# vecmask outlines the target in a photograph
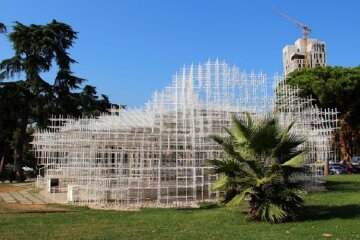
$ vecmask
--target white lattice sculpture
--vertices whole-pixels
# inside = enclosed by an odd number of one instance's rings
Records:
[[[248,73],[240,71],[238,67],[231,67],[223,61],[208,62],[195,66],[183,67],[173,78],[172,83],[161,92],[155,92],[151,100],[142,108],[125,110],[111,109],[110,113],[96,118],[71,119],[61,117],[51,119],[51,125],[48,130],[38,131],[34,134],[33,146],[38,163],[44,166],[38,179],[38,184],[45,183],[48,192],[56,188],[50,184],[56,185],[57,192],[68,192],[68,201],[90,204],[119,206],[156,204],[153,206],[176,206],[211,199],[215,197],[211,190],[211,182],[217,179],[217,175],[209,175],[206,170],[210,168],[203,160],[224,157],[222,149],[207,136],[211,134],[224,134],[223,126],[229,126],[232,114],[242,118],[245,111],[257,118],[276,114],[283,124],[288,124],[295,119],[294,131],[309,137],[305,146],[308,150],[306,162],[312,170],[311,175],[303,177],[313,183],[323,174],[324,163],[334,157],[331,141],[337,123],[336,110],[322,111],[313,104],[311,99],[303,99],[298,96],[299,91],[286,85],[280,75],[269,78],[263,73]]]

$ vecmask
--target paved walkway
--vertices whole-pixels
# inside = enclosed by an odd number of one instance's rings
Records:
[[[2,198],[2,200],[8,203],[15,203],[18,202],[14,199],[16,198],[11,197],[13,196],[8,193],[0,193],[0,198]]]
[[[11,203],[32,204],[45,204],[44,198],[38,193],[30,192],[35,188],[32,188],[32,184],[16,184],[16,186],[20,186],[25,188],[25,190],[18,191],[14,192],[0,192],[0,202],[1,200],[7,203]]]

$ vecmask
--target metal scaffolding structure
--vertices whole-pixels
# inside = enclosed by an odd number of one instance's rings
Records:
[[[154,93],[151,100],[142,108],[130,109],[113,109],[97,118],[88,118],[74,119],[62,117],[52,118],[48,129],[36,132],[32,143],[38,163],[43,166],[37,180],[37,184],[45,189],[48,197],[61,193],[65,194],[64,202],[72,202],[86,205],[112,207],[123,206],[190,206],[196,202],[214,199],[216,195],[211,192],[211,184],[218,176],[206,173],[212,167],[205,164],[204,160],[225,157],[221,147],[207,137],[211,134],[225,134],[223,127],[230,125],[232,114],[242,118],[247,111],[255,118],[276,114],[282,124],[288,124],[295,119],[294,131],[309,137],[305,147],[309,150],[305,160],[313,172],[308,177],[314,182],[323,175],[324,163],[334,158],[331,140],[337,125],[336,110],[321,110],[314,105],[311,98],[299,98],[299,91],[287,85],[281,76],[268,77],[262,73],[240,71],[238,67],[217,60],[212,62],[184,67],[173,76],[172,83],[162,91]]]

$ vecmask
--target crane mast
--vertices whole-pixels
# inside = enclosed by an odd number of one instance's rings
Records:
[[[281,16],[282,16],[292,22],[299,26],[303,29],[303,35],[304,53],[304,66],[305,68],[309,66],[308,63],[308,56],[307,45],[308,35],[311,31],[309,27],[292,18],[285,14],[274,8],[273,7],[273,11]]]

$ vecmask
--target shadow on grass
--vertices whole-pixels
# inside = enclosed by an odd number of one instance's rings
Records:
[[[37,213],[42,214],[47,213],[45,214],[64,213],[77,212],[75,211],[60,210],[56,210],[52,211],[50,210],[40,211],[42,210],[38,211],[34,210],[33,211],[29,210],[31,211],[18,211],[10,212],[8,213],[17,214],[32,214]]]
[[[360,183],[356,182],[346,181],[327,181],[325,184],[326,189],[329,191],[359,191],[360,187]]]
[[[322,205],[318,206],[307,206],[303,209],[305,213],[304,220],[326,220],[336,218],[347,219],[351,219],[360,217],[360,207],[359,205],[351,204],[353,205],[335,206],[326,206]]]
[[[324,220],[333,218],[350,219],[356,218],[360,217],[360,205],[352,204],[348,205],[333,206],[325,205],[315,205],[305,206],[304,210],[305,214],[305,220]],[[325,184],[326,190],[330,192],[347,192],[352,195],[357,193],[360,189],[360,183],[357,181],[332,180],[328,180]]]
[[[220,208],[220,206],[219,205],[215,203],[201,202],[199,204],[199,208],[183,207],[185,208],[176,208],[176,210],[183,211],[197,211],[201,210],[216,209]]]
[[[200,204],[199,202],[200,209],[205,209],[203,210],[207,209],[211,209],[220,208],[220,207],[217,203],[205,202],[201,202]]]
[[[3,214],[33,214],[35,213],[44,214],[65,213],[78,212],[78,211],[60,210],[6,210],[1,212],[0,211],[0,215]]]

